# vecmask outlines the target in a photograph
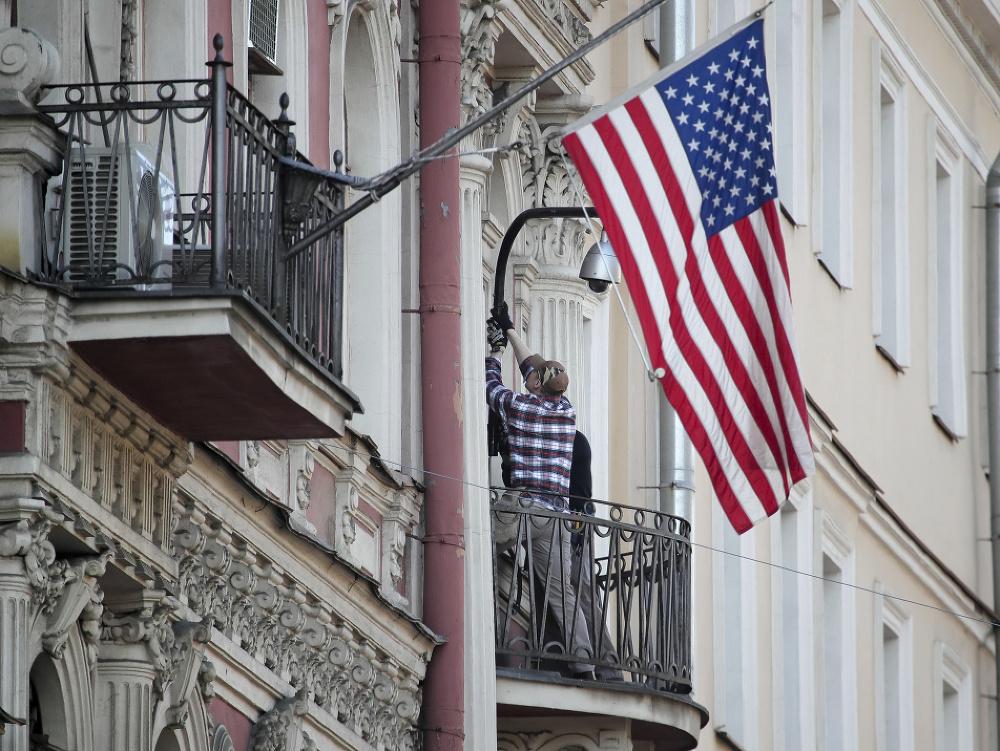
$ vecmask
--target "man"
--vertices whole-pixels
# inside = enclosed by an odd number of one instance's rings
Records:
[[[572,584],[571,521],[567,512],[576,418],[575,409],[563,395],[568,385],[568,375],[560,363],[532,356],[516,333],[504,308],[487,324],[487,339],[491,354],[486,360],[486,401],[502,422],[508,437],[511,487],[520,490],[520,504],[559,513],[553,516],[514,514],[522,517],[531,564],[536,577],[545,584],[545,601],[570,653],[589,660],[593,655],[587,624],[577,604],[576,591]],[[518,394],[502,384],[500,357],[508,340],[512,345],[527,388],[538,393]],[[581,677],[594,678],[593,665],[585,663],[569,662],[569,671]]]

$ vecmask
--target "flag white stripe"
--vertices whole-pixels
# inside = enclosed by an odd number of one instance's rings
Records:
[[[673,375],[685,393],[694,411],[705,430],[724,474],[737,499],[753,524],[767,516],[766,511],[732,451],[710,400],[677,346],[669,325],[669,303],[664,292],[658,270],[653,259],[640,222],[616,168],[599,135],[591,125],[576,132],[587,151],[594,168],[601,177],[616,214],[630,241],[631,254],[646,284],[646,291],[663,344],[662,352]]]

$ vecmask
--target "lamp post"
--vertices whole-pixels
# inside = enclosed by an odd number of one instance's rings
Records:
[[[542,218],[597,218],[596,208],[591,207],[536,207],[521,212],[510,224],[501,242],[495,274],[493,305],[494,311],[503,303],[506,268],[514,242],[527,221]],[[602,240],[594,245],[587,254],[581,269],[580,278],[584,279],[595,293],[601,293],[612,283],[620,283],[621,277],[620,265],[609,243]],[[499,455],[502,436],[502,429],[494,412],[490,411],[488,421],[488,447],[490,457]]]

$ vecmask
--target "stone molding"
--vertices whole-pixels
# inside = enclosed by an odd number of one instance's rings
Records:
[[[419,676],[412,673],[298,582],[246,542],[233,538],[189,504],[180,511],[181,520],[175,534],[175,556],[180,563],[181,593],[190,608],[204,619],[213,617],[220,632],[374,746],[407,751],[414,747],[418,733],[416,725],[420,704]],[[277,731],[268,730],[260,748],[273,748],[264,741]],[[268,720],[268,727],[284,726]]]
[[[235,747],[228,731],[225,726],[221,724],[216,724],[210,733],[211,743],[211,747],[210,751],[235,751]]]
[[[379,583],[381,594],[392,604],[402,608],[409,607],[409,598],[397,591],[404,576],[407,536],[417,523],[423,498],[411,481],[383,464],[374,445],[361,436],[349,434],[342,440],[343,446],[327,443],[317,446],[316,459],[335,477],[335,509],[328,535],[337,554],[354,566],[371,568]],[[355,547],[359,528],[369,529],[376,521],[366,516],[366,509],[378,516],[376,531],[377,556],[374,560],[362,561]]]
[[[166,550],[172,526],[171,507],[177,480],[193,460],[189,445],[159,429],[112,393],[85,369],[70,363],[67,376],[58,383],[43,382],[38,392],[37,421],[40,455],[47,465],[67,479],[78,489],[144,538]]]
[[[578,48],[590,41],[592,37],[584,21],[572,12],[564,0],[532,0],[553,27],[559,31],[563,38],[573,49]],[[574,3],[574,8],[581,8],[580,3]]]

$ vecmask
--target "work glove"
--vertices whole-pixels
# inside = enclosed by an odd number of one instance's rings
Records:
[[[510,317],[506,302],[501,302],[499,305],[491,310],[492,318],[502,331],[506,332],[508,330],[514,329],[514,325]]]
[[[488,347],[491,353],[496,354],[502,353],[507,345],[508,339],[504,331],[492,316],[486,323],[486,335]]]

